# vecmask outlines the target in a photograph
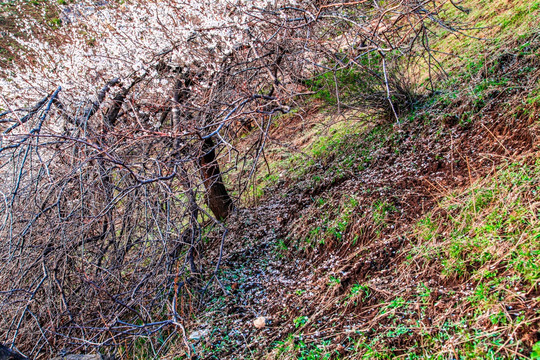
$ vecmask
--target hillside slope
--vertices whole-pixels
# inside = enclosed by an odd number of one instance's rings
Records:
[[[238,211],[228,223],[230,232],[225,242],[219,277],[224,288],[214,287],[209,301],[190,326],[189,352],[182,341],[170,349],[166,358],[193,356],[206,359],[354,359],[391,358],[420,359],[495,359],[540,357],[540,267],[540,172],[539,151],[540,77],[540,34],[531,21],[539,18],[538,4],[515,1],[501,3],[496,15],[487,10],[488,2],[474,1],[472,16],[494,40],[482,43],[469,38],[449,37],[439,45],[462,57],[445,59],[450,74],[440,91],[426,97],[400,124],[366,120],[350,110],[338,115],[285,116],[279,120],[298,132],[284,134],[278,122],[271,135],[274,144],[267,149],[269,169],[260,173],[252,205]],[[264,316],[266,326],[257,328],[252,321]]]

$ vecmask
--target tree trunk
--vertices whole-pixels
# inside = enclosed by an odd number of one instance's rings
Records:
[[[218,163],[216,159],[215,147],[214,142],[210,137],[204,140],[202,148],[203,153],[199,160],[201,176],[203,180],[206,190],[206,199],[207,203],[217,220],[223,220],[227,218],[233,208],[233,203],[224,185]]]

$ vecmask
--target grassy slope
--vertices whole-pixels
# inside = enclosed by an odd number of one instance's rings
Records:
[[[375,272],[363,281],[351,283],[336,302],[355,307],[377,306],[377,316],[365,316],[370,326],[365,327],[336,347],[324,342],[314,345],[291,339],[269,357],[280,358],[323,358],[333,356],[348,358],[489,358],[514,358],[539,356],[540,293],[538,288],[540,255],[540,212],[538,147],[521,148],[493,166],[493,170],[476,179],[470,178],[466,186],[433,186],[443,196],[432,209],[413,224],[405,233],[410,242],[401,249],[396,260],[399,264],[389,268],[390,275]],[[531,46],[537,40],[531,27],[539,15],[539,3],[521,2],[503,2],[487,4],[480,2],[470,3],[472,20],[489,27],[485,33],[493,37],[493,41],[484,43],[450,37],[441,42],[441,50],[461,54],[459,61],[446,59],[446,64],[454,63],[446,89],[433,102],[432,109],[436,114],[430,121],[458,122],[459,126],[468,127],[471,122],[484,120],[477,110],[482,111],[489,99],[518,84],[496,68],[506,55],[539,58],[538,44]],[[331,206],[335,213],[313,211],[314,216],[330,218],[320,235],[316,229],[303,234],[302,241],[311,242],[315,236],[320,243],[331,239],[355,241],[355,235],[351,234],[349,214],[358,208],[355,201],[349,202],[349,208],[341,200]],[[524,63],[522,71],[536,74],[536,85],[528,83],[527,91],[511,97],[513,105],[518,106],[534,128],[538,123],[538,61],[532,65]],[[397,209],[383,198],[371,205],[372,226],[380,228],[387,214]],[[350,145],[340,146],[331,138],[322,140],[327,148],[350,154]],[[353,156],[344,156],[334,166],[346,171]],[[492,126],[505,116],[516,117],[515,108],[510,108],[491,121]],[[419,111],[410,121],[424,121],[426,112]],[[384,238],[386,244],[402,234],[391,233]],[[370,297],[382,292],[378,304],[374,305]],[[385,140],[397,136],[389,129]],[[368,138],[380,129],[376,128],[367,133]],[[345,133],[342,138],[349,143]]]
[[[264,199],[260,227],[268,216],[277,218],[270,226],[273,238],[255,231],[241,238],[266,239],[263,250],[249,244],[224,263],[223,283],[244,302],[252,282],[279,282],[277,278],[288,274],[291,285],[268,287],[262,308],[254,305],[250,311],[263,312],[273,320],[269,330],[253,331],[250,318],[238,327],[247,331],[233,342],[232,323],[238,323],[238,314],[229,315],[229,310],[246,304],[226,297],[213,302],[197,322],[213,329],[209,338],[193,344],[203,358],[340,359],[374,358],[475,359],[535,358],[540,355],[539,333],[540,327],[540,168],[538,138],[540,103],[540,37],[537,23],[540,16],[540,2],[468,0],[462,4],[471,10],[468,19],[486,28],[472,31],[472,35],[491,38],[485,41],[445,34],[436,46],[442,51],[460,55],[442,58],[451,76],[444,81],[442,91],[431,97],[400,125],[357,122],[349,112],[347,121],[328,126],[333,117],[311,122],[290,144],[303,151],[295,153],[277,146],[268,148],[271,172],[261,172],[254,194]],[[276,275],[256,275],[270,264],[281,272]],[[233,230],[247,227],[250,221],[238,224],[232,221]],[[275,204],[280,213],[263,213]],[[450,15],[465,16],[451,10]],[[255,254],[243,258],[245,251]]]
[[[433,186],[441,197],[433,208],[410,225],[405,234],[409,241],[394,258],[399,264],[388,268],[392,275],[376,272],[361,281],[348,284],[341,297],[333,300],[348,307],[374,306],[371,298],[374,294],[384,292],[376,307],[377,315],[368,320],[369,325],[336,347],[323,342],[313,346],[291,338],[270,356],[280,358],[326,358],[340,353],[343,358],[482,358],[512,358],[540,356],[539,330],[540,318],[540,294],[538,286],[540,275],[540,166],[537,143],[533,147],[521,148],[517,151],[507,151],[503,161],[493,161],[492,170],[476,179],[471,175],[471,165],[467,163],[469,179],[466,186]],[[456,122],[467,129],[473,121],[485,121],[482,113],[490,99],[519,84],[500,69],[500,63],[511,58],[537,58],[531,62],[524,61],[521,71],[529,73],[536,82],[522,81],[527,90],[505,98],[521,110],[517,115],[515,107],[507,107],[497,118],[486,121],[495,127],[506,116],[527,119],[530,127],[538,127],[538,60],[540,56],[537,24],[540,2],[470,1],[463,4],[473,9],[469,15],[472,21],[488,28],[472,32],[474,36],[491,37],[492,41],[482,42],[450,36],[443,39],[438,46],[443,51],[460,55],[459,61],[449,57],[443,61],[452,73],[441,95],[433,99],[431,107],[410,117],[412,122],[425,121],[427,112],[436,113],[429,121],[439,121],[443,133],[445,122]],[[326,226],[302,232],[299,238],[304,242],[336,240],[353,241],[359,236],[352,231],[350,214],[359,209],[353,193],[327,207],[328,211],[312,211]],[[311,148],[314,156],[329,157],[338,170],[347,171],[352,163],[361,168],[371,148],[364,143],[374,138],[371,147],[381,143],[379,126],[362,136],[357,150],[346,132],[323,139]],[[373,228],[383,228],[389,214],[397,209],[383,197],[371,205],[371,221]],[[400,135],[387,128],[382,143]],[[392,233],[382,237],[387,243],[404,234]],[[323,195],[314,207],[325,208]],[[346,154],[335,161],[336,152]],[[339,137],[346,145],[334,139]],[[494,136],[492,142],[500,141]]]

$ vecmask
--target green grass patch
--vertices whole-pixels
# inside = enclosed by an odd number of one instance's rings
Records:
[[[420,243],[414,251],[420,252],[426,260],[431,261],[437,258],[441,261],[443,275],[449,277],[474,277],[495,262],[500,271],[510,271],[517,274],[530,286],[536,286],[540,277],[539,266],[535,264],[540,251],[540,227],[538,205],[532,200],[538,197],[540,174],[540,160],[533,164],[521,163],[510,163],[503,166],[494,177],[478,182],[466,191],[450,194],[442,201],[440,206],[445,211],[429,214],[417,223],[417,233]]]

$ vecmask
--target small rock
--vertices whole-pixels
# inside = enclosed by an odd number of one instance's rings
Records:
[[[191,333],[189,337],[189,340],[199,340],[208,335],[208,330],[202,329],[203,330],[198,330]]]
[[[261,316],[256,319],[255,319],[253,323],[256,328],[260,329],[265,327],[267,319],[266,318]]]

